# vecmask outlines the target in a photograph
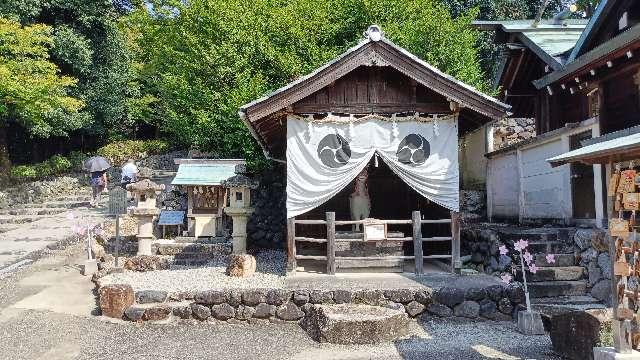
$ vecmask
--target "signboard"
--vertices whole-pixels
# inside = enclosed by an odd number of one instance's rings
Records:
[[[372,220],[363,224],[364,232],[364,241],[379,240],[385,240],[387,237],[387,227],[385,223]]]
[[[162,210],[158,221],[158,225],[183,225],[184,221],[185,211],[178,211]]]
[[[119,187],[117,187],[109,191],[109,196],[108,207],[110,215],[119,215],[126,214],[127,206],[127,194],[125,190]]]

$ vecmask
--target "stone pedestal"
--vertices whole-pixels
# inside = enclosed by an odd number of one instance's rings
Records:
[[[522,334],[529,335],[544,335],[545,333],[544,326],[541,317],[540,313],[535,312],[523,311],[519,311],[518,314],[518,329]]]
[[[252,208],[233,208],[229,207],[224,210],[226,214],[232,217],[233,229],[232,235],[233,243],[233,254],[245,254],[246,252],[247,235],[246,230],[247,220],[249,216],[253,213],[254,209]]]
[[[640,352],[635,351],[635,350],[630,353],[623,354],[619,353],[616,353],[615,349],[611,347],[594,347],[593,350],[594,356],[594,360],[640,360]]]
[[[86,259],[82,267],[82,275],[86,276],[90,276],[97,272],[98,271],[97,260],[98,259]]]
[[[131,214],[138,219],[138,232],[137,236],[138,242],[138,250],[137,255],[152,255],[152,242],[154,237],[153,234],[153,218],[158,215],[160,211],[155,208],[151,209],[141,208],[134,208]]]

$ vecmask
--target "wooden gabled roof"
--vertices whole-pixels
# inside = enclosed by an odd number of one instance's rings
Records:
[[[309,74],[281,88],[266,96],[244,105],[240,109],[239,114],[251,131],[254,137],[265,147],[264,140],[258,133],[255,125],[263,119],[267,118],[326,87],[361,66],[387,66],[392,68],[425,87],[457,104],[462,108],[488,118],[497,119],[507,116],[510,106],[442,72],[385,38],[378,26],[371,26],[367,32],[367,37],[362,41],[340,56]]]

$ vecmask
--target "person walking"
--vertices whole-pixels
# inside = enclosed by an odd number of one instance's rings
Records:
[[[133,159],[129,159],[126,164],[122,167],[121,172],[121,187],[126,190],[126,185],[137,182],[138,173],[138,169]]]
[[[91,207],[98,207],[100,203],[101,199],[101,195],[105,188],[107,188],[108,182],[106,170],[102,170],[100,171],[90,172],[91,178],[92,196]]]
[[[90,203],[91,207],[97,207],[100,202],[102,192],[107,188],[108,180],[106,172],[111,166],[106,158],[99,156],[95,156],[86,160],[83,165],[84,169],[90,173],[90,184],[92,188],[92,199]]]

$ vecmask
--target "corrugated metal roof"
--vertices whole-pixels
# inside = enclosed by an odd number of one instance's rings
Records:
[[[195,163],[189,162],[180,164],[176,175],[171,184],[174,185],[220,185],[221,182],[235,175],[235,166],[245,162],[241,160],[232,160],[230,161],[215,161],[209,162],[203,161]]]
[[[541,20],[539,24],[535,27],[532,26],[534,20],[529,19],[527,20],[507,20],[489,21],[483,20],[473,21],[473,24],[479,28],[485,30],[493,30],[500,29],[505,32],[527,32],[534,31],[539,32],[550,31],[575,30],[583,30],[589,21],[585,19],[569,19],[565,20],[561,23],[558,23],[552,20]]]
[[[616,160],[621,161],[628,160],[623,157],[619,158],[615,155],[623,155],[627,152],[633,158],[638,157],[630,152],[633,150],[638,150],[640,147],[640,133],[636,133],[628,136],[621,137],[606,141],[600,142],[577,149],[546,160],[554,166],[557,166],[572,162],[577,162],[598,163],[597,159],[602,159],[611,156],[616,156]]]
[[[539,47],[548,54],[555,57],[564,53],[565,53],[573,48],[581,34],[581,30],[577,29],[578,30],[573,30],[537,32],[524,32],[524,36],[528,38]]]

